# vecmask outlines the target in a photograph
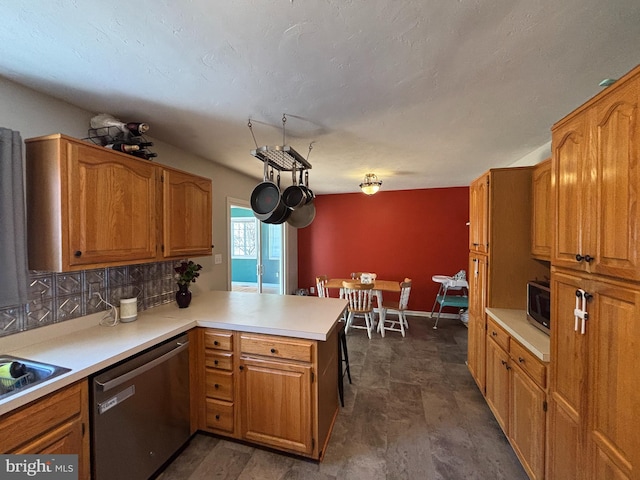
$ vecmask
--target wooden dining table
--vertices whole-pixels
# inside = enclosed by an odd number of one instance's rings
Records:
[[[378,311],[379,314],[379,309],[382,305],[383,297],[381,292],[393,292],[397,293],[401,292],[400,281],[376,279],[372,282],[374,285],[373,292],[377,300],[377,308],[373,309]],[[329,289],[340,289],[339,295],[340,299],[344,297],[343,290],[343,282],[352,282],[357,281],[357,279],[347,278],[332,278],[327,280],[325,287]]]
[[[399,292],[401,291],[400,282],[398,281],[376,279],[372,282],[374,285],[374,290],[378,291]],[[337,288],[342,289],[342,282],[353,282],[357,279],[345,278],[332,278],[327,280],[326,287],[331,289],[335,289]]]

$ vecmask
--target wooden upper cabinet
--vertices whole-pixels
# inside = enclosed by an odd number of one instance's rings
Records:
[[[555,233],[552,252],[552,261],[554,265],[583,269],[588,265],[588,261],[577,261],[576,255],[593,257],[596,253],[590,250],[591,245],[588,216],[594,214],[588,148],[589,132],[587,115],[575,117],[560,127],[553,130],[552,139],[553,163],[553,179],[555,199],[554,226]]]
[[[72,142],[65,142],[67,150],[68,182],[68,242],[66,249],[71,267],[120,262],[140,262],[153,260],[156,255],[156,218],[155,214],[156,194],[156,169],[153,164],[123,155],[114,155],[105,149],[96,149],[88,145]]]
[[[639,109],[640,71],[636,75],[620,81],[580,109],[556,124],[553,129],[553,180],[555,184],[555,237],[552,259],[554,265],[633,280],[640,280],[640,260],[638,256],[639,229],[638,190],[640,179],[638,139],[640,135]]]
[[[171,169],[163,169],[163,224],[163,257],[186,257],[200,255],[210,255],[212,247],[212,183],[210,179],[196,176]]]
[[[594,158],[597,166],[595,199],[596,213],[591,219],[595,234],[593,272],[627,279],[640,280],[640,263],[639,254],[640,228],[638,204],[639,200],[640,176],[639,156],[640,122],[640,76],[613,90],[594,105],[594,123],[592,133],[595,147]]]
[[[470,186],[470,208],[469,241],[469,247],[471,251],[482,253],[487,253],[489,245],[489,173],[487,173],[473,181]]]
[[[34,270],[55,271],[61,272],[156,261],[172,258],[211,254],[211,180],[160,166],[156,164],[59,134],[26,140],[26,161],[29,268]],[[163,176],[169,179],[163,190],[159,185]],[[164,244],[169,246],[163,254],[159,246]]]
[[[531,254],[536,258],[549,261],[551,257],[552,229],[553,208],[551,192],[551,159],[549,158],[536,166],[533,171],[532,176],[532,210],[531,215],[532,221],[531,242]]]
[[[29,267],[35,270],[58,271],[71,271],[103,266],[153,261],[157,256],[156,197],[156,168],[153,164],[61,135],[52,135],[26,140],[26,161]]]

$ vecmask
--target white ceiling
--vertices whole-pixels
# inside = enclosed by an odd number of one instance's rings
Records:
[[[258,178],[262,176],[262,164],[248,153],[255,146],[246,122],[251,117],[258,145],[282,145],[282,113],[287,113],[286,142],[306,157],[311,140],[311,188],[317,193],[355,192],[365,173],[374,172],[384,181],[383,189],[392,190],[464,185],[487,168],[509,165],[550,140],[550,125],[601,90],[597,83],[605,77],[619,77],[640,62],[640,0],[275,0],[87,1],[51,0],[3,2],[0,24],[0,75],[95,113],[107,112],[125,121],[146,121],[152,126],[149,135]]]

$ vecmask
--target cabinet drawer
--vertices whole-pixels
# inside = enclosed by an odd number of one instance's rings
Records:
[[[501,327],[491,319],[488,319],[487,330],[487,335],[491,338],[507,352],[509,351],[509,347],[510,337],[508,333]]]
[[[222,370],[232,371],[233,366],[233,353],[223,353],[210,350],[205,351],[205,366],[211,368]]]
[[[225,431],[231,433],[234,431],[234,407],[233,403],[229,402],[206,398],[206,427],[212,429]]]
[[[233,333],[229,332],[219,331],[204,331],[204,342],[205,348],[228,351],[233,351]]]
[[[222,372],[207,368],[205,375],[205,393],[207,397],[215,398],[220,400],[233,401],[233,373],[229,372]]]
[[[545,364],[539,361],[533,354],[513,340],[510,345],[510,355],[517,364],[540,386],[544,389],[546,386],[546,372],[547,368]]]
[[[31,441],[71,418],[81,414],[82,396],[82,383],[78,383],[47,396],[28,405],[13,413],[0,417],[0,429],[3,433],[0,437],[0,452],[6,453],[12,451],[24,443]]]
[[[256,355],[307,362],[309,363],[313,361],[313,352],[314,342],[297,339],[280,337],[248,335],[241,335],[240,343],[242,353]]]

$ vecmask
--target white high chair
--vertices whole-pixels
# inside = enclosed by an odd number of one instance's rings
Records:
[[[439,303],[439,308],[436,320],[433,329],[437,329],[438,323],[443,307],[453,307],[457,308],[461,311],[468,308],[468,283],[466,280],[466,272],[461,270],[452,277],[441,275],[434,275],[431,279],[435,282],[440,283],[440,287],[432,308],[431,317],[432,319],[436,307]],[[461,295],[449,295],[453,291],[460,291]]]

